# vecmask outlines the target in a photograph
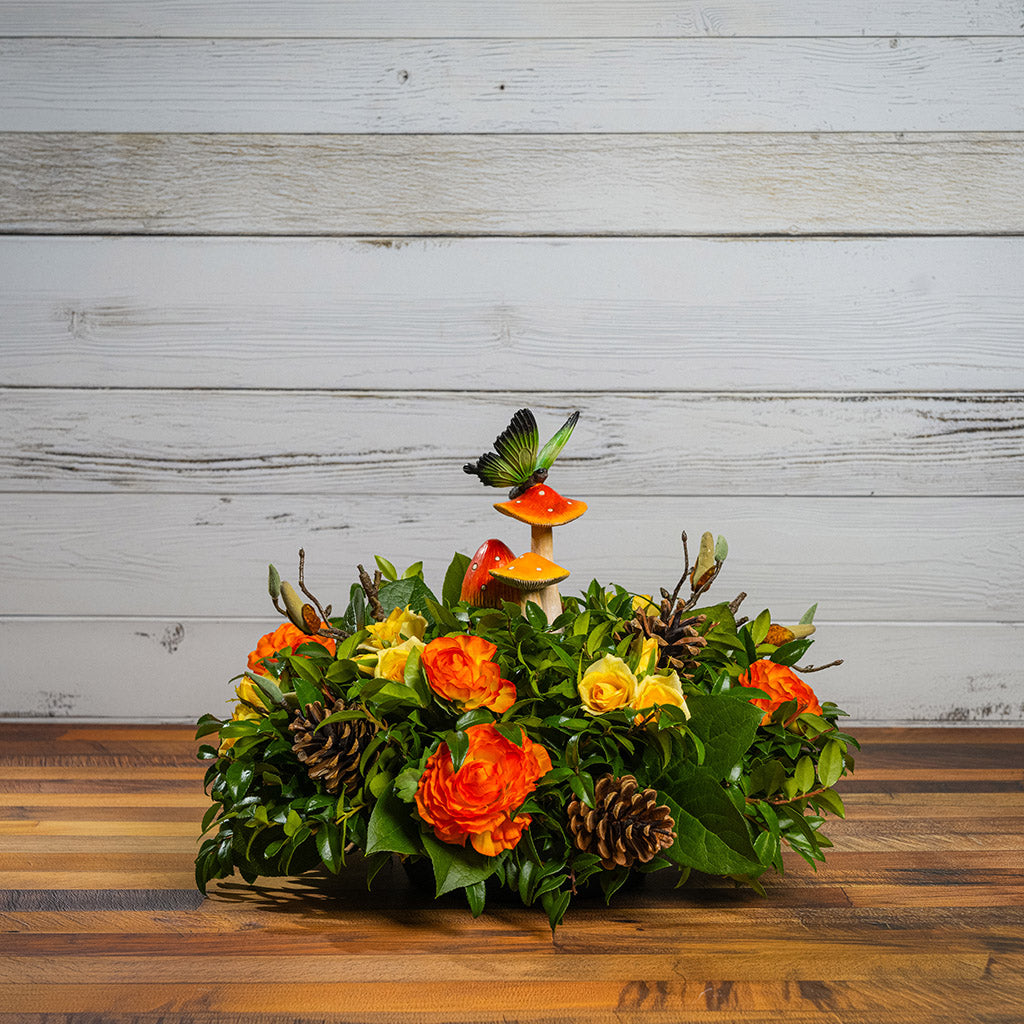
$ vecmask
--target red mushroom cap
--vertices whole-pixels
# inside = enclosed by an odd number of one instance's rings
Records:
[[[516,601],[519,595],[505,584],[492,578],[491,569],[500,569],[514,560],[514,552],[500,540],[492,538],[484,542],[477,550],[467,568],[462,585],[460,599],[475,607],[489,607],[500,608],[503,601]]]
[[[532,486],[520,496],[494,505],[496,510],[522,522],[539,526],[557,526],[573,521],[585,513],[588,507],[586,503],[575,499],[566,499],[545,482]]]

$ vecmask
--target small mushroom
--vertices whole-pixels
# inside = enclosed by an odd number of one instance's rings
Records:
[[[519,601],[519,593],[491,576],[491,569],[501,569],[514,560],[514,552],[500,540],[492,538],[485,541],[476,551],[465,573],[459,599],[475,607],[500,608],[503,601]]]
[[[519,592],[518,599],[521,607],[525,608],[526,598],[542,607],[550,623],[561,611],[561,604],[557,589],[557,583],[569,576],[569,571],[537,553],[527,552],[501,568],[491,570],[491,575]],[[554,592],[554,603],[549,597]]]
[[[572,521],[583,515],[588,507],[586,503],[575,499],[566,499],[545,482],[531,487],[520,496],[494,505],[496,510],[531,526],[531,552],[550,562],[553,556],[553,543],[552,528]],[[540,602],[549,620],[553,620],[561,611],[561,600],[555,580],[543,594]]]

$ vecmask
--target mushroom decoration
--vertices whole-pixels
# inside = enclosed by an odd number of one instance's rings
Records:
[[[496,510],[531,526],[531,552],[552,564],[553,547],[552,528],[572,521],[583,515],[587,509],[587,503],[573,499],[566,499],[545,482],[532,486],[520,496],[494,505]],[[539,603],[551,622],[561,613],[561,601],[556,582],[567,577],[567,573],[550,581],[540,595]]]
[[[487,540],[477,549],[465,573],[459,599],[475,607],[500,608],[503,601],[520,601],[520,594],[499,580],[491,577],[491,569],[501,569],[514,560],[514,552],[500,540],[492,538]]]
[[[518,598],[521,607],[525,608],[526,598],[541,606],[550,621],[561,611],[560,600],[557,596],[557,583],[569,576],[569,571],[537,553],[527,552],[500,568],[490,570],[493,578],[501,581],[520,592]],[[544,603],[546,596],[553,591],[558,602],[558,611],[553,614]]]

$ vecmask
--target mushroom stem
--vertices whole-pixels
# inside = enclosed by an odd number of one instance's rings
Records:
[[[553,535],[551,526],[531,524],[531,551],[553,562]],[[550,624],[562,611],[561,600],[557,584],[552,584],[531,597],[544,611]]]

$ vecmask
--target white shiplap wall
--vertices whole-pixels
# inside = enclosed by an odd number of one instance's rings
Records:
[[[522,404],[533,406],[549,432],[572,407],[584,416],[551,482],[592,505],[587,517],[560,532],[558,556],[581,585],[595,575],[647,591],[677,579],[680,529],[723,532],[732,545],[720,596],[747,589],[750,613],[769,603],[784,622],[819,600],[818,662],[845,656],[846,666],[811,679],[861,722],[1024,722],[1024,469],[1024,39],[1020,3],[1007,0],[816,0],[435,2],[188,0],[0,1],[0,714],[187,718],[217,707],[255,636],[274,625],[262,594],[267,560],[289,570],[305,544],[311,585],[341,601],[356,563],[379,551],[402,565],[422,557],[435,583],[453,549],[470,551],[492,533],[524,547],[526,538],[489,508],[494,495],[460,472]]]

